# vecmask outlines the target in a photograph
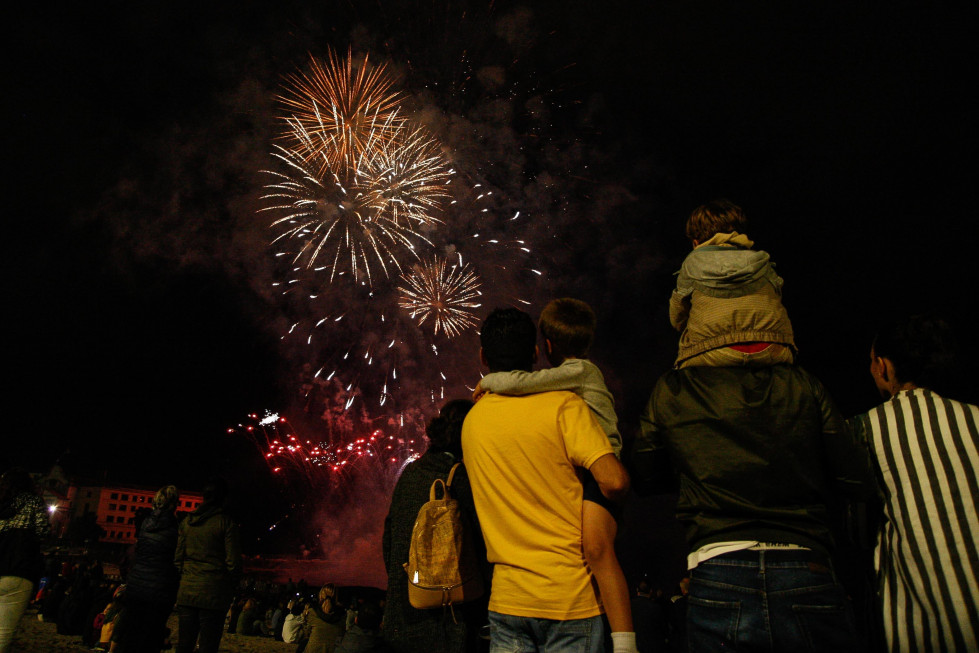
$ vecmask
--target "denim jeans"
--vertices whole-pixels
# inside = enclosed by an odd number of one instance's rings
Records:
[[[830,561],[820,554],[804,550],[746,550],[725,554],[702,562],[692,571],[688,601],[687,624],[689,651],[693,653],[727,650],[775,651],[827,651],[838,653],[857,650],[852,614],[843,589],[837,580]]]
[[[15,576],[1,576],[0,581],[0,650],[4,653],[11,650],[13,637],[21,617],[30,600],[34,584],[29,580]]]
[[[490,626],[490,653],[602,653],[604,649],[603,628],[601,616],[565,621],[508,615],[490,611],[488,614]]]

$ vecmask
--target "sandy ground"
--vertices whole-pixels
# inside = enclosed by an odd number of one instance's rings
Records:
[[[60,653],[90,651],[91,649],[83,645],[80,637],[58,636],[55,624],[38,622],[36,613],[29,611],[24,616],[15,635],[13,649],[13,653]],[[262,637],[251,637],[225,633],[222,638],[219,651],[235,653],[292,653],[295,649],[296,644],[289,644]],[[176,617],[172,615],[170,626],[176,634]]]

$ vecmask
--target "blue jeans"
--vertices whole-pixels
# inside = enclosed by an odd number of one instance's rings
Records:
[[[490,611],[488,614],[490,626],[490,653],[602,653],[604,648],[602,616],[565,621],[508,615]]]
[[[828,651],[839,653],[858,650],[851,611],[842,586],[838,583],[830,561],[820,554],[803,550],[745,550],[722,555],[701,563],[692,571],[688,601],[687,624],[689,651],[693,653],[727,650],[775,651]]]

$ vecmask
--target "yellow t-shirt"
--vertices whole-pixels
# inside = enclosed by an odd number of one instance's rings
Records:
[[[589,468],[597,459],[614,451],[586,404],[576,394],[560,391],[521,396],[486,395],[475,405],[466,418],[462,433],[463,454],[490,563],[495,564],[489,610],[508,615],[564,620],[594,617],[602,612],[582,550],[582,486],[574,467]]]

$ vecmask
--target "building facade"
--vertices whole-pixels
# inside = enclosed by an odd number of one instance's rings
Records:
[[[64,538],[71,523],[94,517],[94,521],[104,532],[100,542],[130,544],[136,541],[136,528],[140,514],[148,514],[152,509],[152,500],[159,488],[130,485],[102,485],[69,481],[57,466],[45,476],[37,479],[44,500],[51,516],[52,535]],[[179,517],[196,509],[204,501],[201,492],[181,491],[177,512]]]

